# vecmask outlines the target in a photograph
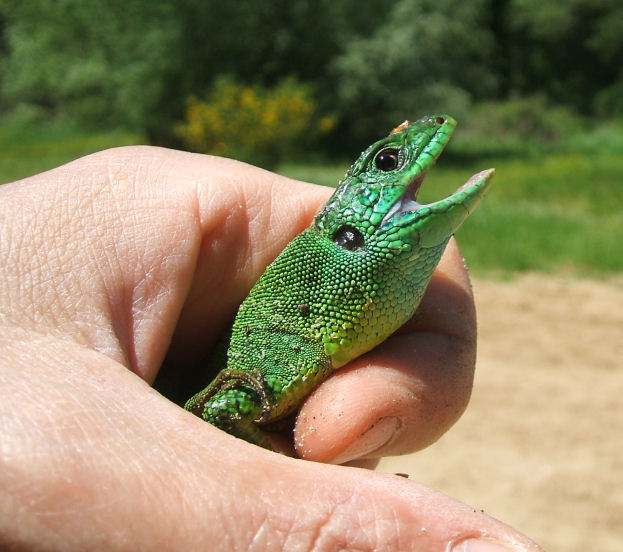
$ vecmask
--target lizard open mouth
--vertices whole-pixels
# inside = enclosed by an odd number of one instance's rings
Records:
[[[469,206],[472,200],[480,199],[488,187],[489,181],[495,169],[486,169],[473,175],[450,196],[431,203],[420,203],[417,198],[427,170],[411,181],[403,193],[384,216],[381,222],[381,226],[393,219],[395,215],[402,216],[406,215],[417,216],[421,210],[423,215],[430,212],[442,212],[459,203],[465,206],[467,212],[472,212]]]
[[[488,186],[488,182],[495,169],[487,169],[473,175],[451,195],[435,202],[423,204],[417,200],[419,191],[423,181],[428,171],[422,173],[411,181],[403,193],[384,216],[380,226],[382,226],[397,214],[403,215],[408,214],[417,215],[419,211],[427,212],[434,211],[443,211],[451,205],[453,205],[460,201],[466,206],[470,203],[469,199],[484,195],[484,192]]]

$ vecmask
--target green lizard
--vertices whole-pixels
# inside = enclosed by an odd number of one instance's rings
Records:
[[[266,448],[272,448],[261,426],[279,420],[293,413],[304,397],[333,371],[381,343],[413,315],[450,237],[473,210],[484,195],[494,171],[490,169],[474,175],[450,197],[427,205],[417,203],[416,196],[426,172],[431,168],[451,137],[457,122],[447,115],[434,115],[412,122],[406,121],[362,153],[310,226],[293,239],[262,275],[240,307],[232,327],[226,366],[209,385],[186,403],[185,408],[229,433]]]

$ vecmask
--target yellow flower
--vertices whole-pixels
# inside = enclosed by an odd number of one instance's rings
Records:
[[[185,122],[176,126],[176,132],[189,148],[201,152],[227,156],[264,164],[274,163],[282,156],[301,150],[315,138],[332,130],[335,125],[334,118],[316,116],[317,106],[308,88],[289,79],[271,88],[243,85],[226,78],[219,78],[215,82],[205,101],[190,96],[187,102]]]

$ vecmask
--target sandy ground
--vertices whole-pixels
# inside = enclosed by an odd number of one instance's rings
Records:
[[[456,426],[434,446],[414,455],[384,459],[379,470],[409,473],[411,478],[442,491],[511,524],[541,544],[547,551],[623,551],[623,279],[607,282],[581,281],[528,275],[509,282],[476,281],[474,285],[479,319],[479,349],[476,380],[471,405]]]

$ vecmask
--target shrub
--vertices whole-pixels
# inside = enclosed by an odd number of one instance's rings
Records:
[[[317,106],[308,87],[298,83],[292,79],[286,79],[271,89],[256,85],[243,85],[228,77],[219,77],[215,82],[205,101],[191,96],[187,102],[185,121],[177,126],[176,131],[186,146],[195,151],[239,159],[269,168],[288,156],[292,157],[313,144],[320,136],[333,128],[334,120],[329,117],[318,117]]]
[[[585,121],[566,108],[550,104],[543,96],[535,96],[496,102],[485,102],[475,105],[465,120],[461,122],[461,130],[453,142],[453,152],[468,154],[503,154],[511,155],[535,153],[564,149],[570,137],[582,130]]]

